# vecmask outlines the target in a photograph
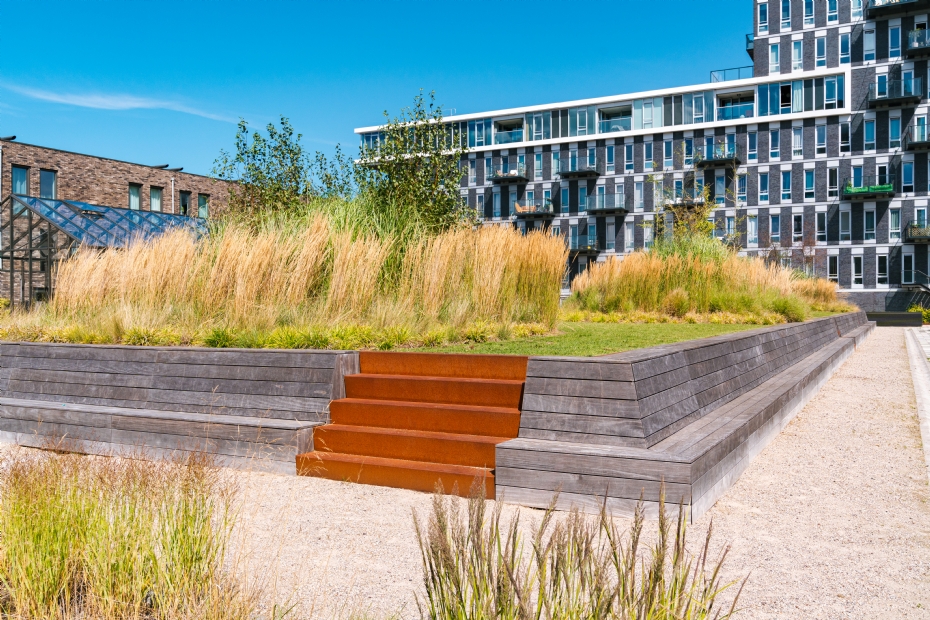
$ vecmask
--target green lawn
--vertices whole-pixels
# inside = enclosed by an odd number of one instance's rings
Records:
[[[719,335],[739,331],[759,328],[759,325],[679,324],[628,324],[572,322],[558,324],[558,334],[549,336],[538,336],[514,340],[454,345],[417,349],[416,350],[432,352],[537,355],[580,356],[596,356],[664,344]]]

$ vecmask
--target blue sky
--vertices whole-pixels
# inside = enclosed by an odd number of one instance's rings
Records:
[[[707,82],[710,70],[749,65],[743,37],[752,27],[752,0],[616,0],[612,2],[395,2],[308,2],[265,0],[261,2],[202,0],[143,2],[53,2],[0,0],[0,22],[6,35],[0,51],[0,136],[15,134],[25,142],[149,164],[169,164],[208,174],[220,149],[232,147],[236,120],[244,117],[254,128],[287,115],[309,149],[329,152],[340,142],[353,155],[358,145],[353,128],[380,123],[384,109],[396,114],[420,89],[433,90],[446,109],[464,113]]]

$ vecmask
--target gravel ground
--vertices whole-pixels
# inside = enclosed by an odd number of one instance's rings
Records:
[[[750,576],[740,601],[744,618],[930,618],[930,496],[921,446],[903,328],[878,328],[789,426],[760,454],[730,491],[692,527],[691,541],[698,544],[712,519],[716,541],[731,545],[726,567],[727,578]],[[241,532],[245,565],[276,588],[279,600],[290,598],[312,617],[344,617],[361,611],[372,617],[417,617],[415,594],[421,586],[420,558],[411,517],[413,510],[425,515],[431,499],[426,494],[313,479],[250,473],[241,475],[247,508]],[[539,511],[507,507],[528,522],[538,519]]]

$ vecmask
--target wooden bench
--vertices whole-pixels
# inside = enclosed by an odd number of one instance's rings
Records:
[[[615,514],[630,514],[642,495],[649,510],[655,511],[663,481],[668,501],[689,503],[692,520],[707,510],[738,477],[753,458],[773,438],[874,328],[863,312],[664,346],[597,358],[530,358],[518,439],[497,445],[497,494],[505,500],[544,508],[558,490],[563,508],[574,504],[594,509],[605,496]]]
[[[312,447],[312,428],[327,421],[330,400],[343,396],[343,374],[357,372],[358,356],[354,352],[111,346],[38,343],[0,343],[0,438],[22,445],[41,447],[60,445],[66,449],[90,453],[127,453],[141,450],[154,457],[193,451],[214,453],[221,464],[294,473],[296,455]]]

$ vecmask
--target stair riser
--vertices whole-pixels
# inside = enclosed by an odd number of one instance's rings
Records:
[[[359,357],[361,373],[376,374],[494,379],[525,381],[528,357],[520,356],[416,353],[398,352],[360,352]]]
[[[493,470],[495,462],[495,444],[464,441],[453,441],[424,437],[387,436],[377,433],[347,432],[325,426],[314,429],[314,450],[327,452],[414,461],[488,468]]]
[[[370,376],[350,375],[345,378],[346,397],[351,398],[394,401],[406,401],[509,408],[519,409],[522,395],[522,385],[457,381],[453,379],[419,380]]]
[[[425,492],[435,492],[438,482],[441,482],[444,492],[448,494],[454,493],[462,497],[468,497],[475,478],[470,476],[451,474],[440,474],[430,471],[412,470],[408,468],[396,468],[377,465],[363,465],[324,461],[309,455],[297,455],[297,470],[299,475],[309,476],[356,483],[406,489]],[[493,474],[488,473],[483,482],[486,496],[490,499],[495,499],[495,488]]]
[[[330,406],[330,420],[334,424],[465,434],[512,438],[518,436],[520,417],[519,413],[507,414],[496,412],[465,412],[452,409],[434,408],[425,409],[394,406],[387,404],[362,404],[333,401]]]

